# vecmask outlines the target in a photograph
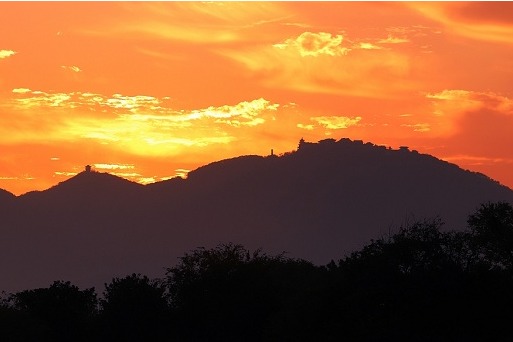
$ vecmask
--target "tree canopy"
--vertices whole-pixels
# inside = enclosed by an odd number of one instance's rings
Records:
[[[82,290],[69,282],[56,281],[47,288],[34,289],[3,296],[0,302],[0,340],[5,341],[170,341],[309,341],[313,340],[338,341],[342,339],[365,341],[387,340],[402,341],[455,341],[510,340],[513,336],[509,328],[513,315],[513,208],[508,202],[485,203],[469,216],[467,230],[458,232],[444,229],[440,219],[421,221],[399,228],[397,232],[372,241],[363,248],[327,265],[318,266],[304,260],[289,258],[285,254],[269,255],[261,250],[251,251],[241,245],[229,243],[210,249],[198,248],[185,254],[177,264],[166,269],[163,279],[150,279],[144,275],[134,273],[107,283],[99,300],[94,288]]]

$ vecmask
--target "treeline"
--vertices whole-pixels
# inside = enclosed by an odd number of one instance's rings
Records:
[[[283,254],[269,255],[260,251],[250,252],[242,246],[233,244],[221,245],[213,249],[197,249],[184,255],[176,266],[169,268],[163,279],[151,279],[139,274],[113,279],[99,296],[94,288],[82,290],[69,282],[57,281],[47,288],[28,290],[4,296],[0,308],[0,341],[341,341],[510,341],[513,337],[513,208],[509,203],[484,203],[468,220],[468,230],[460,232],[441,230],[441,220],[418,222],[402,228],[394,234],[374,240],[362,249],[326,266],[316,266],[307,261],[289,258]]]

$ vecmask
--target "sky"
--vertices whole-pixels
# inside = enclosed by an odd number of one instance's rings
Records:
[[[144,184],[176,177],[214,161],[244,155],[282,154],[296,149],[301,138],[313,142],[328,138],[349,138],[397,148],[402,145],[486,175],[513,189],[513,2],[104,2],[0,2],[0,187],[17,195],[33,190],[44,190],[77,174],[89,163],[98,172],[108,172]]]

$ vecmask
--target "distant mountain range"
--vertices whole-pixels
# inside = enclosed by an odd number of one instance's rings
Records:
[[[190,172],[187,179],[176,178],[144,186],[106,173],[83,172],[47,190],[31,192],[17,197],[5,191],[0,191],[0,271],[0,290],[12,291],[47,286],[54,280],[69,280],[82,287],[99,286],[115,277],[139,272],[152,277],[163,276],[165,267],[172,267],[184,253],[199,246],[212,247],[222,242],[240,243],[250,249],[262,248],[269,253],[287,252],[289,256],[303,258],[320,265],[337,259],[409,221],[440,216],[448,229],[465,229],[467,216],[482,203],[489,201],[507,201],[513,204],[513,191],[482,174],[468,171],[434,157],[403,148],[396,150],[359,141],[326,139],[316,143],[300,142],[298,150],[279,156],[244,156],[212,163]]]

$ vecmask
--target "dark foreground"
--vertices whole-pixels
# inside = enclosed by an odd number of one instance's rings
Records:
[[[0,341],[341,341],[511,341],[513,336],[513,207],[507,203],[487,203],[480,208],[468,219],[468,230],[463,232],[441,232],[439,220],[419,222],[400,229],[395,234],[374,240],[358,252],[325,266],[316,266],[307,261],[288,258],[284,255],[268,255],[259,251],[251,252],[239,245],[228,244],[209,250],[200,248],[183,256],[179,264],[168,269],[164,278],[152,280],[143,275],[135,274],[111,281],[100,296],[94,288],[82,290],[68,282],[57,281],[48,287],[4,295],[0,308]]]

